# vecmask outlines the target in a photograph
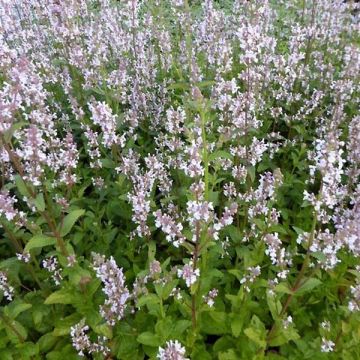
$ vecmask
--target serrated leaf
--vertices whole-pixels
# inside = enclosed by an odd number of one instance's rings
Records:
[[[84,215],[85,211],[86,210],[80,209],[76,210],[71,211],[68,215],[66,215],[63,221],[62,225],[60,229],[60,236],[63,237],[67,235],[71,230],[74,225],[79,218]]]
[[[277,292],[280,293],[293,294],[294,292],[289,288],[288,284],[284,283],[279,283],[281,284],[276,285],[274,289],[276,293]]]
[[[34,201],[35,207],[36,207],[38,211],[43,212],[45,209],[45,204],[44,197],[42,193],[39,193],[36,197]]]
[[[234,157],[228,152],[223,150],[219,150],[210,154],[208,158],[208,161],[212,161],[218,158],[230,159],[230,160]]]
[[[8,306],[4,309],[4,311],[6,314],[8,316],[13,319],[14,319],[21,313],[27,310],[32,307],[32,304],[16,301],[14,301]]]
[[[15,181],[17,188],[22,196],[29,198],[31,197],[29,193],[28,189],[25,183],[22,178],[18,175],[15,176]]]
[[[41,248],[47,246],[54,246],[56,243],[56,239],[53,237],[51,237],[41,234],[33,236],[26,245],[24,251],[26,252],[30,252],[30,250],[37,248]]]
[[[250,339],[262,348],[265,348],[266,344],[265,338],[264,340],[262,337],[262,335],[260,331],[256,329],[249,327],[244,330],[244,332],[249,339]]]
[[[44,302],[44,304],[48,304],[46,305],[53,304],[72,304],[74,301],[73,296],[68,290],[62,289],[60,290],[55,292],[48,296]]]
[[[137,337],[137,341],[142,344],[145,345],[153,347],[158,347],[160,344],[160,340],[158,336],[150,332],[143,332]]]
[[[231,326],[232,334],[236,337],[238,337],[240,335],[244,325],[245,317],[243,314],[234,314],[232,319],[231,322]]]
[[[320,286],[322,284],[321,280],[320,280],[316,278],[310,278],[306,280],[305,281],[301,287],[296,291],[296,295],[303,295],[303,294],[312,290],[316,287]]]

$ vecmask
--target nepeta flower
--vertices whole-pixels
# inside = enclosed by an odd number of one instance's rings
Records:
[[[125,143],[121,143],[121,138],[118,137],[116,133],[117,120],[117,116],[112,114],[111,108],[104,102],[93,102],[88,105],[90,110],[92,114],[92,118],[93,122],[101,128],[102,132],[102,143],[104,147],[111,148],[112,145],[116,145],[121,144],[123,147]]]
[[[325,321],[321,322],[321,324],[320,324],[323,329],[327,331],[330,331],[331,327],[331,323],[327,320],[323,320]]]
[[[190,224],[195,225],[196,221],[200,221],[209,222],[213,217],[213,212],[214,208],[212,203],[207,201],[188,201],[187,203],[187,207],[188,217]]]
[[[62,268],[59,266],[58,261],[54,256],[50,256],[48,259],[44,259],[42,262],[42,266],[49,272],[52,273],[52,278],[55,283],[55,285],[60,285],[60,284],[63,279],[61,272],[62,274]]]
[[[332,352],[334,350],[335,344],[333,341],[322,338],[321,351],[322,352],[327,352],[325,353]]]
[[[17,201],[17,200],[14,196],[10,196],[9,191],[5,190],[1,190],[0,195],[0,216],[4,216],[8,221],[12,221],[18,214],[17,210],[14,206]]]
[[[204,295],[203,298],[204,302],[210,307],[213,307],[214,303],[215,303],[214,300],[217,296],[218,294],[218,290],[214,288],[215,289],[210,290],[207,295]]]
[[[289,315],[287,318],[282,321],[284,328],[285,329],[287,329],[293,322],[292,316]]]
[[[105,260],[105,256],[93,253],[93,268],[96,272],[96,276],[101,280],[104,286],[103,291],[107,297],[104,304],[100,308],[100,314],[105,318],[109,325],[114,326],[116,322],[124,317],[127,304],[126,304],[130,297],[131,297],[128,289],[125,284],[126,279],[123,273],[122,268],[118,268],[115,261],[111,256],[109,260]]]
[[[158,353],[157,355],[157,359],[162,360],[190,360],[187,358],[185,358],[185,353],[186,351],[184,347],[177,340],[173,341],[174,340],[170,340],[166,342],[166,347],[164,348],[159,347]]]
[[[200,275],[200,270],[197,268],[193,269],[193,263],[191,260],[189,263],[184,265],[182,269],[178,269],[177,272],[178,277],[181,278],[185,280],[187,286],[190,287],[197,281],[197,279]]]
[[[86,333],[89,331],[89,327],[85,323],[85,318],[77,324],[71,327],[70,334],[72,341],[73,347],[78,351],[78,355],[82,357],[85,356],[85,353],[91,354],[94,353],[101,353],[105,356],[109,354],[110,350],[105,344],[107,339],[104,337],[98,336],[98,342],[96,343],[92,342],[89,337]]]
[[[22,261],[26,263],[29,263],[31,258],[31,257],[30,253],[26,252],[22,253],[16,253],[16,255],[18,259],[18,260]]]
[[[250,288],[249,285],[255,281],[258,276],[260,276],[261,272],[261,270],[260,266],[255,266],[257,267],[250,267],[247,269],[248,273],[241,279],[240,283],[243,284],[244,284],[244,289],[248,292],[250,292]]]
[[[359,283],[354,286],[351,286],[350,289],[351,293],[351,297],[352,297],[348,304],[348,307],[351,312],[360,311],[360,283]]]
[[[158,210],[152,214],[155,216],[155,224],[157,228],[161,228],[162,230],[166,235],[166,240],[170,242],[176,247],[178,247],[185,239],[181,232],[183,229],[183,227],[181,223],[176,223],[171,216],[166,214],[162,214],[161,210]]]
[[[11,301],[13,299],[14,293],[14,288],[8,284],[8,278],[6,273],[2,271],[0,271],[0,290],[3,291],[4,295],[8,301]]]

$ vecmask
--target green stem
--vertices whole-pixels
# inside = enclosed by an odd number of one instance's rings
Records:
[[[307,246],[308,246],[306,255],[303,263],[299,273],[298,274],[294,284],[292,288],[292,293],[288,295],[288,296],[285,302],[279,315],[280,319],[285,315],[290,304],[294,296],[304,283],[302,281],[309,264],[311,251],[310,250],[314,237],[317,221],[316,215],[315,213],[313,220],[312,226],[311,233],[309,237]],[[269,343],[273,338],[275,331],[277,330],[276,323],[274,323],[268,334],[266,338],[266,349],[269,345]]]

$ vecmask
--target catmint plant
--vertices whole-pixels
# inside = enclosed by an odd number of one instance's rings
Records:
[[[358,359],[360,308],[360,209],[359,22],[360,7],[357,1],[329,0],[233,0],[229,1],[151,0],[35,0],[19,1],[1,0],[0,11],[0,359],[161,359],[165,360],[250,359]]]

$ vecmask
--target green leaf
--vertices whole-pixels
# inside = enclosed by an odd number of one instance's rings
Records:
[[[142,344],[145,345],[153,347],[157,347],[161,344],[160,340],[158,336],[150,332],[143,332],[137,337],[137,341]]]
[[[16,344],[21,343],[25,341],[27,337],[27,332],[23,325],[19,322],[15,320],[10,320],[9,318],[9,320],[5,322],[5,327],[7,335],[12,343]]]
[[[208,334],[219,335],[229,333],[231,330],[230,324],[228,322],[229,318],[225,312],[211,311],[206,311],[200,314],[200,323],[201,329],[204,333]]]
[[[297,290],[295,295],[303,295],[303,294],[312,290],[316,287],[320,286],[322,284],[321,280],[320,280],[316,278],[308,278],[298,290]]]
[[[280,301],[276,299],[276,296],[271,294],[272,293],[267,292],[266,299],[267,297],[267,303],[270,311],[274,320],[278,320],[279,319],[279,315],[282,309],[282,306]]]
[[[149,263],[151,262],[155,259],[156,249],[156,243],[155,241],[151,241],[150,243],[149,241],[148,248],[148,259]]]
[[[58,340],[57,336],[56,338],[52,333],[48,333],[44,335],[40,337],[40,338],[38,341],[39,348],[41,352],[49,352],[57,342]]]
[[[29,251],[35,248],[41,248],[47,246],[52,246],[56,244],[56,239],[53,237],[51,237],[41,234],[33,236],[26,245],[24,251],[27,252],[31,252]]]
[[[254,315],[251,320],[251,326],[245,329],[244,332],[249,339],[250,339],[262,348],[266,348],[266,332],[264,324],[261,321],[256,315]]]
[[[295,293],[289,288],[288,284],[284,283],[279,283],[281,284],[276,285],[274,290],[276,291],[274,292],[283,293],[289,294],[291,295]]]
[[[210,154],[208,158],[208,161],[212,161],[218,158],[230,159],[230,160],[234,157],[228,152],[223,150],[219,150]]]
[[[52,333],[55,336],[68,336],[70,332],[70,328],[80,321],[83,317],[81,314],[75,313],[71,315],[64,318],[60,318],[55,321],[55,327]]]
[[[266,344],[266,342],[261,333],[259,330],[249,327],[244,330],[244,332],[249,339],[250,339],[262,348],[265,348]]]
[[[45,204],[44,197],[42,193],[39,193],[34,201],[34,203],[38,211],[43,212],[45,209]]]
[[[137,303],[137,307],[139,308],[145,305],[147,305],[158,304],[160,301],[159,297],[157,295],[153,294],[149,294],[145,295],[140,298],[139,299]]]
[[[71,230],[74,225],[79,218],[84,215],[85,211],[86,210],[80,209],[76,210],[71,211],[68,215],[66,215],[63,221],[63,223],[60,229],[60,236],[63,237],[67,235]]]
[[[69,291],[65,289],[61,289],[61,290],[55,292],[48,296],[44,302],[44,303],[48,305],[51,304],[72,304],[74,301],[74,296]]]
[[[285,344],[292,340],[298,340],[300,337],[295,328],[291,326],[285,329],[282,325],[281,323],[277,323],[276,331],[274,333],[269,343],[270,346],[280,346]]]
[[[14,301],[10,304],[4,309],[4,313],[12,319],[14,319],[21,313],[27,310],[32,307],[32,304],[22,302],[18,301]]]
[[[17,188],[22,196],[29,198],[31,197],[31,196],[25,183],[23,179],[18,175],[15,176],[15,181]]]
[[[221,360],[238,360],[239,358],[238,354],[232,349],[230,349],[225,352],[220,352],[218,356],[218,359]]]
[[[241,313],[242,314],[233,314],[233,317],[231,321],[231,326],[232,334],[236,337],[238,337],[241,333],[245,320],[245,314]]]

